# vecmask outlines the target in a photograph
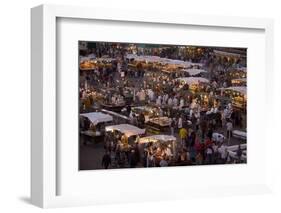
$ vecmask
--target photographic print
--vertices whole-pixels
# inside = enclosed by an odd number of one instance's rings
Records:
[[[117,169],[128,168],[148,168],[178,166],[190,166],[247,163],[247,49],[238,47],[218,47],[177,45],[130,43],[78,41],[79,77],[79,113],[79,170]]]

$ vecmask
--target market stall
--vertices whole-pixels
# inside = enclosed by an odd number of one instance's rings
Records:
[[[247,87],[245,86],[238,86],[234,87],[220,88],[220,89],[224,94],[225,95],[231,98],[233,106],[241,109],[246,110],[247,96]]]
[[[159,108],[154,106],[144,105],[146,106],[138,106],[132,107],[132,111],[137,117],[140,116],[141,112],[144,116],[145,118],[145,123],[147,123],[151,117],[152,117],[156,116],[159,110]]]
[[[132,136],[142,135],[145,134],[146,129],[141,129],[135,126],[128,124],[120,124],[118,125],[106,126],[105,129],[108,133],[109,131],[111,132],[118,131],[122,134],[126,135],[128,138]]]
[[[156,159],[159,161],[164,157],[171,159],[176,157],[176,137],[169,135],[150,135],[152,136],[148,136],[140,138],[139,141],[140,144],[144,144],[146,146],[146,150],[152,152]]]
[[[237,160],[238,159],[237,152],[237,151],[239,147],[239,145],[232,145],[234,146],[229,146],[227,147],[227,151],[231,159],[232,158],[233,160]],[[244,161],[245,163],[247,160],[247,144],[240,144],[240,147],[242,151],[242,155],[240,160]]]
[[[221,60],[225,60],[227,62],[232,64],[238,60],[242,58],[241,54],[231,52],[222,50],[214,50],[213,53],[215,56]]]
[[[126,151],[130,150],[131,147],[134,146],[133,143],[136,142],[136,138],[145,134],[146,130],[147,129],[141,129],[135,126],[128,124],[120,124],[118,125],[106,126],[105,129],[107,133],[107,136],[112,137],[113,137],[119,141],[119,143],[118,141],[121,150]]]
[[[244,140],[248,139],[247,138],[247,132],[239,130],[233,130],[232,134],[233,132],[233,137],[238,138]]]
[[[170,124],[170,119],[168,117],[164,116],[160,117],[158,117],[150,118],[148,122],[149,123],[154,125],[160,128],[161,129],[169,126]]]
[[[245,78],[240,78],[236,79],[232,79],[231,82],[232,86],[246,86],[247,82],[247,79]]]
[[[155,68],[162,71],[166,72],[170,73],[168,72],[176,71],[180,69],[196,68],[200,68],[204,65],[200,63],[194,63],[187,61],[180,60],[174,59],[163,58],[158,56],[146,55],[141,55],[131,54],[127,54],[126,57],[130,62],[130,67],[137,67],[140,63],[142,67],[147,68]]]
[[[105,58],[107,57],[101,58],[96,58],[89,56],[88,57],[84,57],[80,59],[80,70],[84,71],[93,70],[97,68],[110,67],[112,66],[112,62],[116,60],[117,59],[109,58]]]
[[[101,89],[102,94],[104,94],[104,96],[103,100],[99,103],[102,107],[103,108],[112,111],[117,112],[121,112],[122,109],[126,106],[126,102],[124,98],[116,88],[108,88],[106,89]]]
[[[100,112],[92,112],[90,113],[84,113],[80,114],[81,131],[81,135],[82,134],[92,137],[99,136],[103,135],[104,129],[104,125],[100,125],[103,124],[109,123],[113,121],[113,117],[107,114]]]
[[[240,79],[247,78],[247,70],[246,68],[242,69],[243,68],[236,68],[238,69],[233,69],[228,71],[227,73],[227,77],[230,79]]]
[[[200,86],[203,84],[208,84],[209,82],[209,80],[205,78],[201,77],[183,77],[175,79],[180,82],[180,88],[182,88],[185,86],[183,85],[188,85],[190,90],[193,91],[200,90]]]

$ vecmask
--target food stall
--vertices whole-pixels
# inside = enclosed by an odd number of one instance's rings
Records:
[[[239,130],[233,130],[232,133],[233,133],[233,137],[246,141],[247,137],[247,132]]]
[[[84,57],[80,59],[80,70],[84,71],[93,70],[97,68],[110,67],[112,66],[112,62],[116,60],[117,59],[102,57],[104,58],[95,58],[91,57],[87,56],[89,57]]]
[[[132,107],[132,111],[137,117],[142,113],[144,115],[145,119],[145,123],[147,123],[151,117],[153,117],[157,115],[159,110],[159,107],[153,106],[146,105],[142,106],[138,106]]]
[[[231,79],[238,79],[247,78],[247,70],[246,68],[242,69],[244,68],[236,68],[238,69],[233,69],[228,71],[227,74],[228,78]]]
[[[103,124],[109,123],[113,121],[113,117],[110,115],[100,112],[91,112],[89,113],[84,113],[80,114],[81,132],[81,134],[92,137],[101,136],[103,135],[104,130]],[[85,124],[88,123],[86,122],[89,121],[89,125]],[[86,121],[85,120],[85,119],[89,119]]]
[[[155,127],[159,129],[161,130],[159,131],[161,131],[167,128],[168,126],[169,128],[170,122],[171,122],[169,118],[165,116],[161,116],[163,117],[154,117],[149,119],[147,123],[149,123],[147,124]]]
[[[128,124],[120,124],[118,125],[106,126],[105,128],[106,132],[118,132],[122,135],[126,136],[127,138],[127,139],[133,136],[142,135],[144,135],[146,131],[146,129],[141,129],[135,126]]]
[[[128,137],[139,135],[141,135],[145,134],[145,129],[141,129],[135,126],[128,124],[120,124],[118,125],[106,126],[105,129],[108,133],[108,131],[115,132],[113,131],[118,131],[123,134],[127,136]]]
[[[246,86],[247,82],[247,79],[245,78],[240,78],[236,79],[232,79],[231,82],[232,86]]]
[[[112,135],[114,137],[119,138],[121,143],[120,146],[121,150],[128,150],[130,149],[132,145],[131,141],[135,142],[136,137],[144,135],[146,131],[146,129],[141,129],[135,126],[128,124],[120,124],[116,125],[106,126],[105,129],[109,134],[107,135],[111,136]]]
[[[247,87],[245,86],[235,86],[237,87],[220,88],[220,89],[226,96],[230,97],[232,101],[232,105],[237,108],[239,108],[245,110],[246,110],[247,98]]]
[[[213,53],[216,57],[222,59],[226,59],[228,63],[229,62],[233,62],[232,63],[237,61],[237,60],[241,59],[242,55],[241,57],[241,54],[231,52],[227,51],[219,50],[214,50]]]
[[[148,69],[150,68],[155,69],[161,70],[161,71],[169,73],[182,69],[195,68],[199,68],[203,66],[201,63],[194,63],[186,61],[173,59],[164,58],[157,56],[148,55],[144,55],[140,56],[135,54],[128,54],[127,53],[126,58],[130,61],[129,66],[133,68],[141,64],[142,67]]]
[[[123,96],[119,94],[119,93],[116,88],[109,88],[105,89],[101,89],[101,93],[104,94],[104,97],[102,101],[100,101],[100,105],[105,109],[116,112],[121,112],[122,109],[126,106],[126,102]]]
[[[105,103],[101,103],[99,104],[103,107],[102,108],[112,111],[117,112],[121,112],[124,107],[126,106],[124,102],[120,102],[120,103],[111,104]]]
[[[205,78],[201,77],[183,77],[175,79],[180,82],[180,88],[182,88],[185,86],[183,85],[188,85],[190,90],[194,92],[197,90],[200,90],[200,86],[203,84],[205,84],[209,83],[209,80]]]
[[[155,158],[159,160],[160,162],[161,158],[165,156],[171,159],[176,157],[176,137],[169,135],[150,135],[152,136],[148,136],[140,138],[139,141],[140,144],[144,144],[146,146],[146,150],[154,150],[153,156],[154,154],[155,156]],[[154,148],[158,148],[158,150],[156,149],[152,149]]]
[[[228,146],[227,148],[227,152],[228,152],[231,159],[233,160],[237,160],[238,158],[236,153],[238,149],[238,147],[239,145],[234,145],[232,146]],[[247,144],[241,144],[240,143],[240,147],[242,151],[242,155],[240,160],[243,162],[246,162],[247,160]]]

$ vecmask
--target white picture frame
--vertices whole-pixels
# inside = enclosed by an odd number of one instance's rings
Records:
[[[264,71],[266,84],[266,104],[273,104],[274,102],[269,93],[273,88],[272,82],[273,74],[273,21],[269,19],[264,19],[233,17],[223,17],[196,15],[180,14],[164,14],[145,11],[123,11],[104,8],[90,8],[66,6],[42,5],[31,9],[31,39],[32,43],[31,50],[32,61],[31,72],[31,78],[32,82],[31,95],[32,99],[31,108],[32,115],[31,120],[32,141],[31,146],[31,202],[35,205],[45,208],[50,207],[85,205],[104,203],[125,202],[131,201],[136,202],[144,200],[147,195],[141,194],[126,199],[118,197],[114,198],[109,196],[108,199],[97,199],[97,196],[81,195],[77,196],[65,195],[57,195],[58,175],[60,167],[57,166],[58,153],[57,150],[57,132],[56,128],[57,116],[57,88],[58,84],[56,74],[57,67],[56,52],[57,18],[76,19],[99,20],[116,20],[122,22],[151,23],[165,25],[189,25],[205,27],[219,27],[231,29],[255,29],[264,31],[265,37],[265,67]],[[269,130],[266,126],[266,132],[268,140],[265,145],[266,149],[266,163],[264,171],[267,177],[261,183],[252,185],[244,184],[223,185],[215,188],[212,187],[208,188],[204,187],[194,190],[190,189],[190,194],[185,193],[186,188],[176,189],[178,194],[175,198],[181,197],[184,198],[200,196],[229,195],[234,195],[270,192],[271,190],[272,167],[270,159],[270,139]],[[151,200],[168,199],[173,199],[172,196],[161,196],[162,191],[158,191],[159,197]],[[178,172],[175,168],[172,172]]]

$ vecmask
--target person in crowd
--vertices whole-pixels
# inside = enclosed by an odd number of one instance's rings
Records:
[[[200,126],[201,132],[201,136],[202,140],[204,140],[207,129],[207,122],[205,118],[201,121]]]
[[[178,107],[178,100],[176,96],[175,96],[173,100],[173,105],[174,107]]]
[[[213,163],[213,159],[214,151],[211,144],[209,144],[208,146],[207,144],[206,153],[206,164],[210,164]]]
[[[171,96],[168,100],[168,106],[171,107],[173,106],[173,100]]]
[[[227,145],[226,147],[225,143],[222,143],[220,147],[219,146],[218,150],[220,157],[221,164],[222,163],[226,163],[228,155],[227,149]]]
[[[175,119],[171,118],[169,118],[170,133],[173,137],[174,136],[175,128],[176,124]]]
[[[200,152],[198,152],[196,156],[196,164],[198,165],[202,165],[204,160],[203,157],[202,153]]]
[[[168,161],[165,155],[161,160],[159,164],[161,168],[162,167],[167,167],[168,165]]]
[[[233,125],[230,119],[228,119],[226,125],[227,135],[227,139],[230,139],[232,137]]]
[[[109,152],[106,152],[103,157],[102,160],[102,165],[104,169],[108,169],[108,168],[111,164],[111,158]]]
[[[153,154],[153,152],[149,151],[147,155],[147,167],[155,167],[156,165],[155,158]]]
[[[182,98],[181,97],[180,102],[179,109],[181,110],[184,106],[185,102],[184,104],[184,99]]]
[[[130,115],[131,111],[131,106],[129,105],[127,105],[126,109],[128,117]]]
[[[241,159],[242,155],[243,151],[242,153],[241,145],[239,143],[238,148],[236,152],[237,159],[237,163],[241,163]]]
[[[186,139],[187,141],[188,132],[186,128],[183,127],[179,129],[179,136],[181,140],[181,146],[184,147],[185,145]]]
[[[217,142],[213,142],[212,146],[213,154],[213,162],[216,163],[217,163],[218,159],[218,147]]]
[[[178,120],[178,122],[177,126],[179,130],[183,127],[183,120],[181,116],[180,116]]]
[[[134,148],[129,154],[129,162],[130,168],[132,168],[136,167],[138,160],[137,162],[137,158]]]
[[[140,128],[144,128],[145,121],[145,117],[143,113],[140,113],[139,117],[139,121],[138,122],[140,126]]]

